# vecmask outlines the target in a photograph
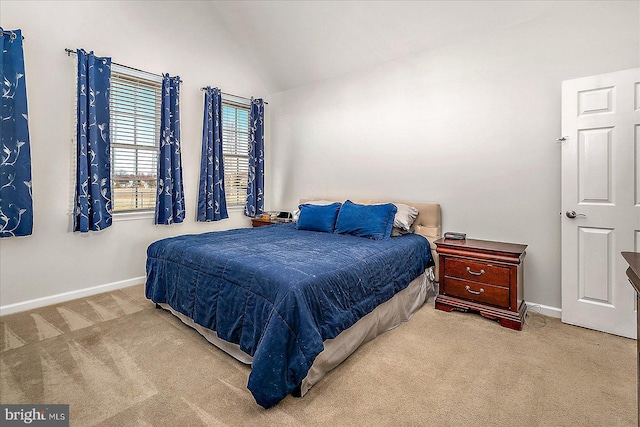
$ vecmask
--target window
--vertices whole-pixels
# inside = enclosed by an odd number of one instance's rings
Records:
[[[247,182],[249,163],[249,106],[224,100],[222,101],[222,122],[223,132],[222,136],[223,150],[223,157],[225,177],[225,191],[227,206],[232,207],[244,206],[247,195]]]
[[[124,67],[117,67],[114,63],[112,67],[110,109],[111,167],[113,212],[149,211],[155,209],[160,117],[162,83],[160,77],[129,70]]]

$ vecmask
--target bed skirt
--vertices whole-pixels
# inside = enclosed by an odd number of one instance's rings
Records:
[[[300,386],[300,395],[303,396],[330,371],[336,367],[350,355],[360,346],[381,334],[392,329],[409,320],[414,313],[422,306],[427,299],[435,295],[436,291],[434,286],[432,266],[427,271],[415,279],[404,289],[363,317],[353,325],[339,334],[336,338],[323,341],[324,349],[316,358],[307,375]],[[165,303],[156,304],[169,311],[187,325],[193,328],[212,344],[230,355],[242,363],[252,364],[252,357],[241,350],[239,345],[220,339],[214,331],[197,324],[190,318],[178,312]]]

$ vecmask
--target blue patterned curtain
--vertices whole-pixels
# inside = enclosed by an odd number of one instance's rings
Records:
[[[0,169],[0,237],[24,236],[32,234],[33,222],[30,141],[29,137],[25,72],[21,30],[4,31],[1,27],[3,52],[0,58],[0,84],[2,84],[2,99],[0,129],[0,142],[2,146]]]
[[[204,105],[203,133],[200,178],[197,219],[199,221],[217,221],[228,217],[224,187],[224,171],[222,145],[221,92],[219,88],[206,87]]]
[[[262,99],[252,99],[249,120],[249,164],[247,194],[247,199],[244,214],[252,217],[263,213],[264,181],[264,103]]]
[[[180,78],[164,74],[161,98],[160,150],[159,148],[157,196],[155,215],[155,224],[162,224],[166,225],[183,222],[185,216],[184,197],[182,178],[182,173],[180,139],[180,117],[179,110]]]
[[[111,66],[111,58],[96,57],[92,52],[88,53],[82,49],[76,50],[78,62],[77,87],[77,158],[74,221],[74,231],[86,232],[102,230],[112,225],[112,214],[110,165],[110,147],[109,130],[110,118],[109,101]]]

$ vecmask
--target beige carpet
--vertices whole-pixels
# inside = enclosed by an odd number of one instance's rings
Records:
[[[249,368],[218,350],[170,314],[144,299],[142,285],[0,318],[0,403],[69,403],[72,426],[80,426],[440,426],[637,426],[636,387],[636,341],[562,324],[559,320],[532,316],[522,332],[511,331],[475,314],[438,312],[428,303],[409,322],[365,345],[313,388],[303,399],[290,397],[266,412],[256,404],[246,387]]]

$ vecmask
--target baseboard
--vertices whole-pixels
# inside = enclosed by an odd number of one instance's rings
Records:
[[[49,296],[12,304],[0,306],[0,316],[2,316],[59,303],[90,296],[139,284],[145,282],[145,276],[138,277],[88,288],[71,291]]]
[[[145,282],[145,276],[141,276],[134,278],[125,280],[63,293],[12,304],[0,306],[0,316],[2,316],[59,303],[90,296],[135,285]],[[557,318],[561,318],[562,312],[560,308],[548,306],[527,301],[527,311],[534,313],[539,313],[546,316]]]
[[[527,301],[527,312],[536,313],[551,317],[557,318],[561,318],[562,312],[561,308],[553,307],[535,303],[533,302]]]

